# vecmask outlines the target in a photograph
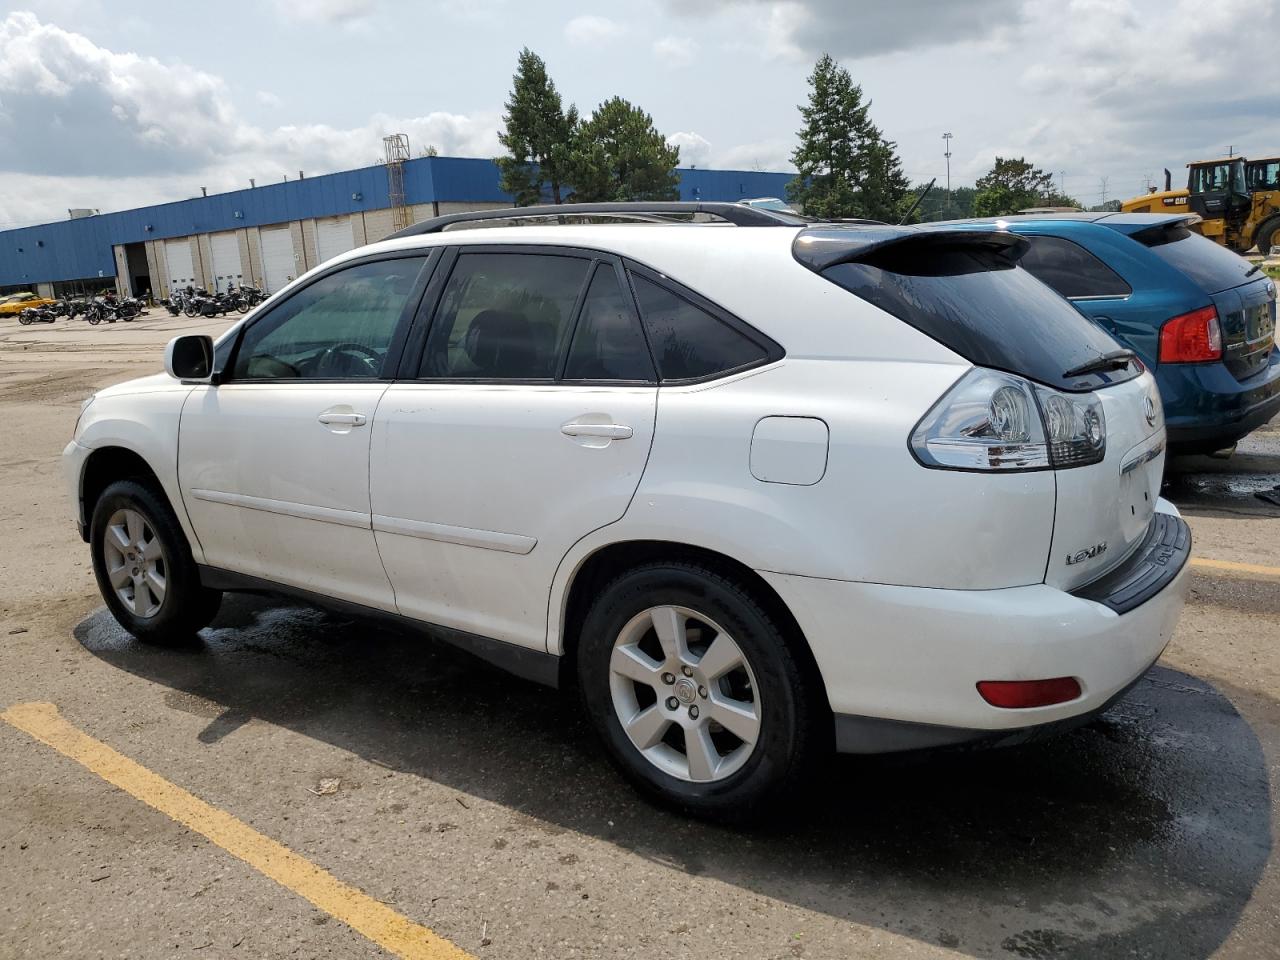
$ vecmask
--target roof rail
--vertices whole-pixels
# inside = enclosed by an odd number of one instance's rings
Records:
[[[491,220],[541,219],[560,216],[569,217],[602,216],[658,222],[670,222],[670,216],[701,213],[716,216],[737,226],[804,226],[812,221],[799,215],[729,202],[636,201],[624,202],[583,203],[500,208],[444,215],[412,225],[391,235],[389,239],[441,232],[455,224]]]

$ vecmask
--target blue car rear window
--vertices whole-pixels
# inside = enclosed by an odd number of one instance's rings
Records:
[[[1174,223],[1136,233],[1133,238],[1145,245],[1157,256],[1189,278],[1207,294],[1212,294],[1238,286],[1249,281],[1252,266],[1248,261],[1213,241],[1193,232],[1180,223]]]

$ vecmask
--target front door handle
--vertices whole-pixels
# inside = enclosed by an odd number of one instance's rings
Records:
[[[611,439],[627,439],[633,437],[634,431],[630,426],[611,423],[593,423],[572,422],[562,425],[561,432],[565,435],[571,437],[582,437]]]
[[[332,425],[361,426],[365,424],[367,420],[366,416],[362,414],[352,413],[344,413],[326,412],[320,414],[317,419],[321,424]]]

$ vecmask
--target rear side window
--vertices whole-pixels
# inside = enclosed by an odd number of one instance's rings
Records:
[[[1116,341],[1017,263],[1016,255],[974,242],[893,243],[854,262],[839,263],[820,271],[825,278],[920,330],[976,365],[1004,370],[1065,390],[1092,389],[1138,376],[1138,368],[1131,363],[1125,370],[1067,378],[1063,373],[1120,348]]]
[[[1205,293],[1212,294],[1241,285],[1249,279],[1252,266],[1248,261],[1213,241],[1191,231],[1180,222],[1144,231],[1134,235],[1135,239],[1147,246],[1155,255],[1191,279]]]
[[[654,373],[647,345],[629,298],[625,297],[615,269],[611,263],[597,264],[579,316],[564,375],[564,380],[642,381],[654,381]]]
[[[419,376],[429,378],[500,380],[554,379],[571,331],[571,322],[591,261],[580,257],[516,253],[463,253],[459,255],[441,298],[428,338]]]
[[[1108,266],[1079,244],[1063,238],[1051,236],[1024,236],[1030,244],[1030,249],[1019,259],[1022,266],[1061,295],[1070,298],[1115,298],[1128,296],[1132,291],[1130,286]]]
[[[659,377],[664,381],[700,379],[757,364],[769,359],[767,348],[712,314],[664,287],[633,274],[634,287],[642,319],[658,368]]]

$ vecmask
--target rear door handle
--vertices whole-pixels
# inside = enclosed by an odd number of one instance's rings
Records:
[[[352,413],[338,413],[326,412],[319,415],[317,419],[321,424],[334,425],[361,426],[366,423],[366,416],[362,414]]]
[[[612,439],[627,439],[632,437],[634,432],[630,426],[610,423],[589,423],[571,422],[561,426],[561,432],[565,435],[571,437],[586,437]]]

